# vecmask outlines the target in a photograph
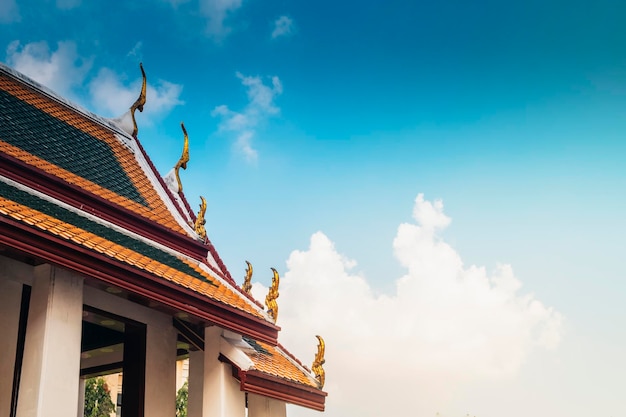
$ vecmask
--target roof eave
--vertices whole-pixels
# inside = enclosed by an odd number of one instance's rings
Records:
[[[324,411],[325,407],[325,400],[327,393],[321,390],[260,372],[256,370],[240,371],[238,373],[240,381],[241,390],[265,396],[318,411]]]
[[[85,192],[85,190],[75,185],[65,182],[54,176],[4,153],[0,153],[0,175],[34,189],[85,212],[96,215],[105,220],[180,252],[197,260],[205,260],[210,249],[202,243],[187,236],[168,229],[127,209],[113,204],[109,201],[97,195]]]
[[[277,342],[279,327],[264,320],[170,282],[144,271],[139,270],[121,262],[92,251],[40,230],[35,229],[16,220],[0,216],[0,242],[12,248],[119,288],[138,295],[232,331],[260,340],[275,346]]]

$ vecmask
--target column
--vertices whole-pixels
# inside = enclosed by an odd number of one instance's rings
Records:
[[[203,417],[245,417],[245,394],[240,389],[239,382],[232,375],[231,366],[223,363],[218,360],[220,352],[220,342],[222,331],[219,327],[215,326],[205,328],[204,374],[203,395]]]
[[[21,309],[22,284],[17,282],[6,279],[0,279],[0,329],[2,329],[2,337],[0,337],[0,373],[0,417],[8,417],[10,413],[11,400],[13,387],[14,370],[19,328],[19,321]]]
[[[188,417],[202,417],[204,370],[204,351],[189,351],[189,368],[188,391],[188,405],[187,412]]]
[[[152,322],[147,324],[146,344],[145,389],[145,417],[171,417],[175,415],[176,382],[176,347],[177,333],[172,324],[171,317],[163,316],[162,320]]]
[[[286,403],[282,401],[250,393],[248,395],[248,417],[286,417]]]
[[[17,415],[21,417],[64,417],[77,415],[78,408],[82,318],[83,278],[69,271],[49,265],[42,265],[35,268],[26,333],[22,371],[17,408]]]
[[[84,417],[84,409],[86,381],[86,379],[82,377],[79,380],[79,389],[78,404],[77,417]]]

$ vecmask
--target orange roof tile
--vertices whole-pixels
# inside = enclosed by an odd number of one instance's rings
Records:
[[[255,369],[266,374],[274,376],[294,382],[315,388],[319,388],[316,382],[312,379],[311,375],[307,373],[290,358],[287,353],[283,352],[281,349],[259,341],[254,341],[263,349],[255,349],[255,353],[246,353],[248,357],[252,360]]]
[[[123,246],[90,232],[43,213],[35,209],[15,202],[0,195],[0,214],[9,217],[57,236],[136,268],[150,273],[158,277],[192,290],[209,298],[240,310],[257,317],[265,319],[264,314],[244,300],[243,296],[210,275],[195,262],[185,258],[176,257],[181,261],[193,269],[196,273],[212,283],[206,282],[148,257],[129,248]]]

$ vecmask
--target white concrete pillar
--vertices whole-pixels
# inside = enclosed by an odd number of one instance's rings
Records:
[[[176,363],[176,391],[178,392],[179,389],[183,386],[185,381],[183,373],[184,361],[185,360],[177,360]]]
[[[17,416],[22,417],[64,417],[77,415],[78,407],[82,320],[83,278],[69,271],[48,265],[42,265],[35,268],[26,333],[24,354],[17,409]]]
[[[220,362],[218,359],[220,352],[220,341],[223,330],[216,326],[212,326],[205,329],[204,372],[203,397],[203,417],[245,417],[245,394],[240,389],[239,382],[232,375],[231,366]]]
[[[177,333],[172,324],[171,317],[163,316],[162,320],[156,320],[147,324],[146,345],[145,395],[145,416],[156,417],[170,417],[175,416],[176,382],[176,345]]]
[[[0,279],[0,328],[2,332],[0,339],[0,375],[0,417],[8,417],[10,414],[10,408],[13,384],[14,368],[15,363],[22,292],[22,284],[17,282],[6,279]]]
[[[248,395],[248,417],[286,417],[286,402],[250,393]]]
[[[189,368],[188,391],[188,405],[187,412],[188,417],[202,417],[204,374],[204,357],[205,353],[202,351],[189,351]]]
[[[79,389],[78,406],[77,417],[84,417],[84,407],[85,397],[86,379],[81,377],[79,380]]]

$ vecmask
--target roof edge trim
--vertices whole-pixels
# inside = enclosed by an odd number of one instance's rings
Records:
[[[308,408],[318,411],[324,411],[325,407],[325,398],[328,394],[326,392],[262,373],[262,372],[254,370],[246,371],[239,370],[240,386],[240,390],[272,398]]]
[[[260,318],[255,317],[235,308],[203,296],[173,283],[157,278],[146,272],[136,270],[129,266],[100,254],[93,252],[40,230],[35,229],[12,219],[0,215],[0,243],[20,251],[74,271],[86,276],[109,284],[186,313],[229,330],[261,340],[274,346],[277,344],[278,327]]]
[[[125,208],[113,205],[103,198],[94,194],[88,194],[81,188],[63,181],[52,175],[31,166],[9,155],[0,154],[0,175],[32,189],[40,192],[79,210],[93,215],[148,239],[200,261],[206,258],[208,248],[198,241],[184,235],[168,229]]]

